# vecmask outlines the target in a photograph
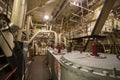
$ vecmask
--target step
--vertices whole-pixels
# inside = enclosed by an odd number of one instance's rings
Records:
[[[0,71],[1,71],[8,66],[9,66],[9,63],[5,63],[7,64],[0,64]]]
[[[12,71],[7,74],[5,80],[10,80],[11,76],[14,76],[12,75],[16,72],[17,68],[14,68]]]

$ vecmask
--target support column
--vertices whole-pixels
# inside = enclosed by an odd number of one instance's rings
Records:
[[[30,31],[30,25],[32,18],[32,16],[28,16],[27,19],[27,23],[26,30],[27,34],[26,39],[28,42],[30,38],[29,39]]]

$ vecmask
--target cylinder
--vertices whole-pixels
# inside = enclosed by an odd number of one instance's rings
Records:
[[[30,28],[30,24],[32,19],[32,16],[27,16],[27,21],[26,32],[27,32],[26,36],[27,40],[29,40],[30,30],[29,32]]]
[[[12,11],[11,22],[20,28],[22,27],[22,23],[24,15],[25,11],[24,13],[25,9],[25,0],[14,0],[13,9]]]
[[[6,42],[2,36],[1,34],[0,36],[0,46],[2,49],[5,55],[8,57],[12,56],[12,52]],[[9,44],[12,50],[14,48],[13,37],[13,35],[9,32],[4,32],[5,37]]]

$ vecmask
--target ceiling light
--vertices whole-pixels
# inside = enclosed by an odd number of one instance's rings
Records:
[[[44,17],[45,20],[48,20],[49,18],[48,14],[47,16],[46,14]]]

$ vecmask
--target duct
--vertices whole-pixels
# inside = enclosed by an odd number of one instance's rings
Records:
[[[27,1],[23,0],[14,0],[13,8],[12,12],[11,21],[12,23],[20,28],[22,27],[23,19],[24,15],[25,11],[24,13],[25,7],[25,2]]]
[[[104,5],[99,16],[97,21],[91,34],[92,35],[99,35],[100,32],[106,20],[109,15],[110,12],[113,7],[113,6],[116,1],[117,0],[106,0],[104,3]],[[91,47],[91,43],[92,43],[89,38],[85,46],[84,51],[85,51]]]

